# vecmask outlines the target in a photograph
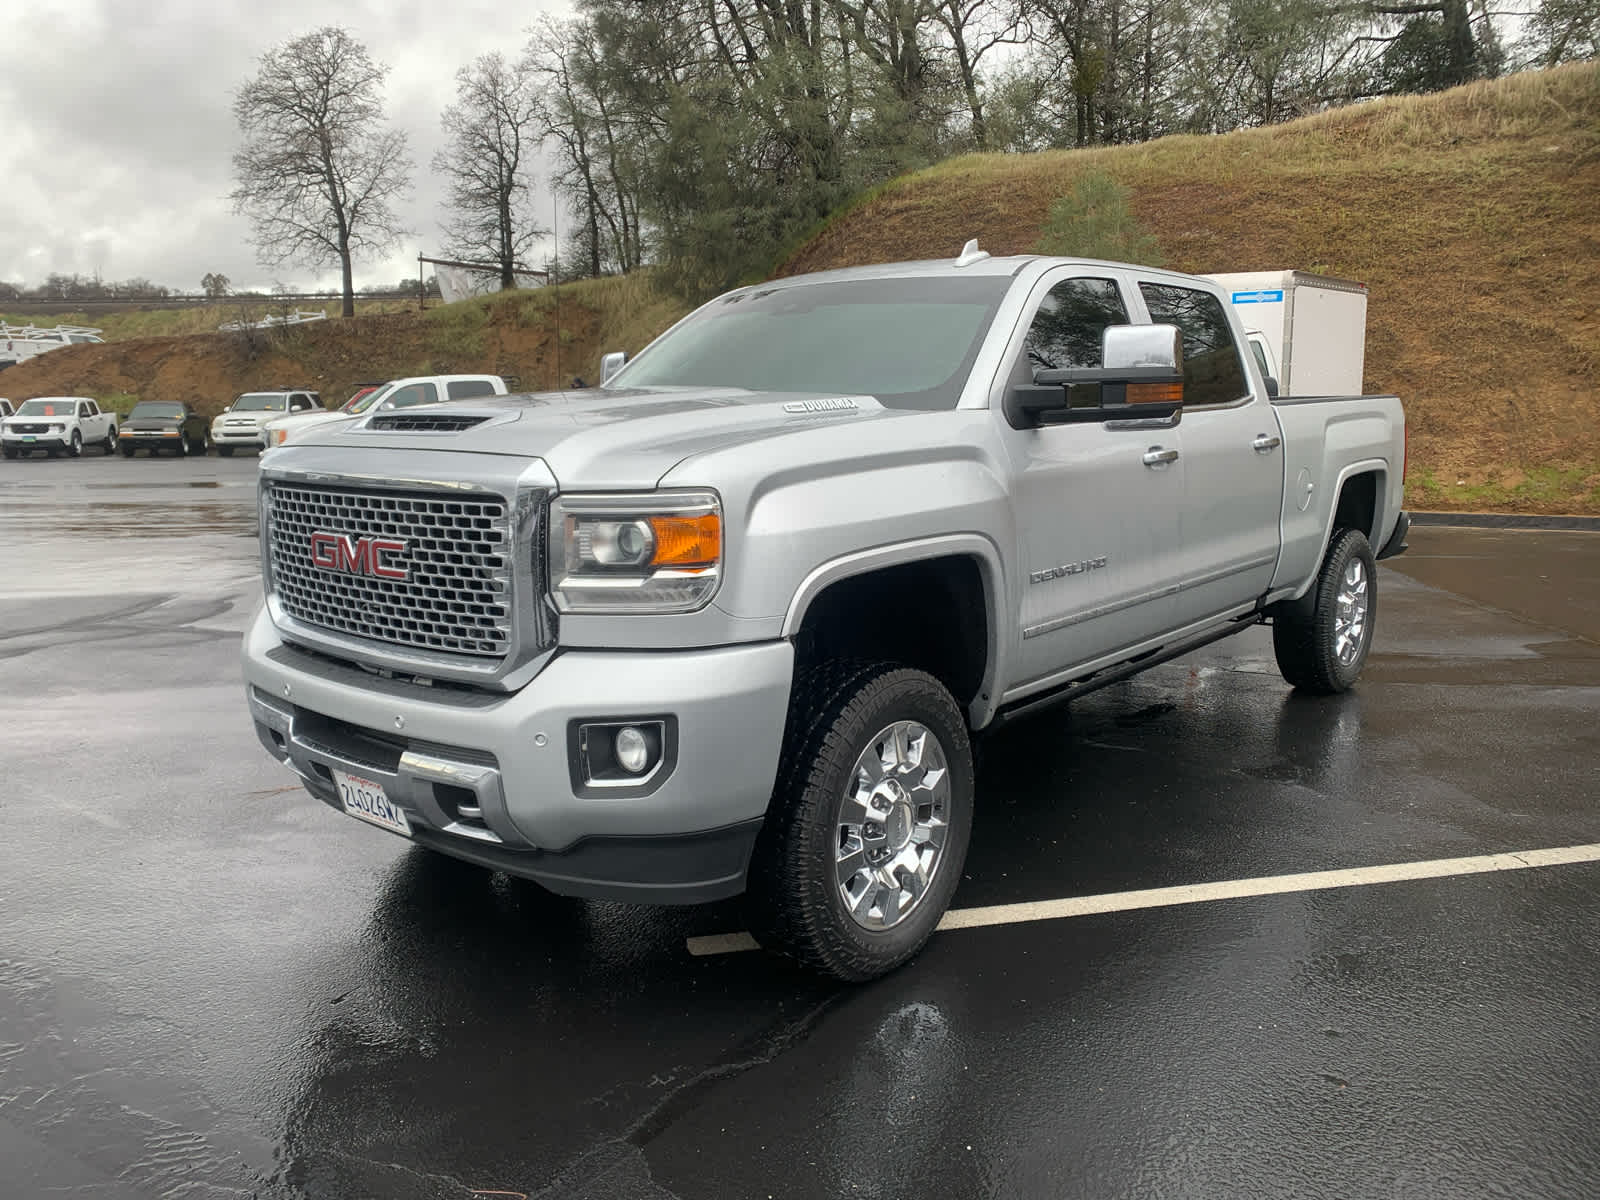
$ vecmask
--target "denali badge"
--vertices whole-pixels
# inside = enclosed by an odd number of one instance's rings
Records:
[[[1106,555],[1060,565],[1030,573],[1030,583],[1039,583],[1062,577],[1084,573],[1091,570],[1105,567],[1107,563]]]
[[[358,537],[317,530],[310,537],[311,554],[313,565],[326,570],[373,576],[390,580],[406,580],[408,569],[385,565],[383,555],[403,553],[407,548],[407,541],[380,538]]]

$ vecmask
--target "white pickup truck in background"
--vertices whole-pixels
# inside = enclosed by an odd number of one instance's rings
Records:
[[[463,374],[403,378],[391,381],[378,388],[358,394],[335,411],[316,410],[276,417],[266,422],[264,429],[267,449],[273,448],[330,422],[346,420],[370,411],[388,411],[394,409],[507,394],[508,388],[504,379],[496,375],[472,375]]]
[[[0,421],[0,444],[5,458],[26,457],[35,450],[44,450],[53,458],[64,451],[75,458],[81,454],[85,446],[98,446],[109,456],[117,451],[117,419],[115,414],[100,411],[97,401],[86,397],[39,397],[22,402],[15,414]]]

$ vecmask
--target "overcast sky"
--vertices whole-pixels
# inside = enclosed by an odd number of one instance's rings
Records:
[[[98,275],[109,281],[141,276],[184,291],[198,291],[202,275],[217,270],[238,285],[337,285],[337,270],[258,266],[247,223],[230,211],[231,159],[239,140],[231,109],[233,92],[255,72],[257,58],[274,45],[329,23],[341,23],[392,69],[387,86],[388,116],[410,136],[415,187],[401,214],[412,233],[388,261],[356,263],[356,287],[414,276],[417,252],[439,253],[439,188],[428,166],[441,141],[438,114],[454,97],[454,71],[485,51],[517,54],[540,12],[570,12],[568,0],[508,4],[501,0],[346,0],[335,6],[320,0],[27,0],[0,20],[0,279],[33,286],[52,272]],[[541,224],[550,224],[548,190],[539,179]]]

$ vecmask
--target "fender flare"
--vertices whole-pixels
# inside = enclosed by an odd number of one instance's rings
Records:
[[[999,630],[1007,612],[1004,565],[997,544],[984,533],[966,532],[895,542],[839,556],[817,566],[802,579],[791,598],[783,620],[781,636],[793,639],[799,632],[812,603],[832,584],[884,568],[940,558],[967,557],[977,560],[987,612],[986,659],[980,688],[968,708],[969,723],[975,731],[988,723],[999,706],[998,681],[1004,677],[1002,671],[1005,647]]]

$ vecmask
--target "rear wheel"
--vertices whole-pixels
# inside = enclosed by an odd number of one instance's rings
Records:
[[[1377,604],[1374,557],[1367,539],[1360,531],[1349,529],[1336,531],[1312,588],[1306,597],[1283,610],[1273,621],[1273,640],[1276,659],[1284,679],[1298,689],[1317,694],[1335,694],[1349,689],[1361,672],[1373,638]]]
[[[973,807],[973,772],[970,742],[962,714],[951,694],[930,674],[887,664],[826,663],[805,673],[796,681],[776,790],[751,866],[748,902],[752,930],[763,944],[840,980],[861,981],[880,976],[912,958],[928,940],[954,894],[966,853]]]

